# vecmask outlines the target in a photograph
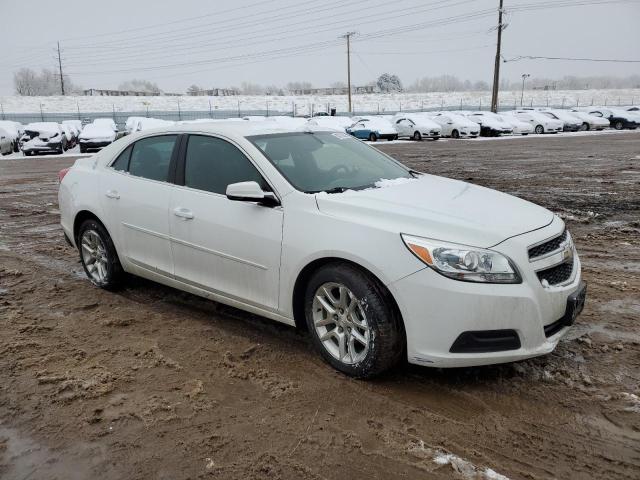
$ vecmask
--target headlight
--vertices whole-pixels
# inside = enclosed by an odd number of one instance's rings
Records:
[[[402,234],[402,239],[409,250],[424,263],[442,275],[456,280],[472,282],[489,283],[521,283],[521,278],[512,262],[505,256],[495,251],[457,244],[453,244]]]

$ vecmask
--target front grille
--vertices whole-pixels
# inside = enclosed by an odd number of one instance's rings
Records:
[[[545,279],[549,285],[557,285],[562,283],[566,281],[571,277],[573,269],[573,260],[562,263],[546,269],[536,272],[539,279],[542,283]]]
[[[534,247],[531,247],[528,251],[530,261],[531,260],[545,255],[559,249],[562,243],[566,241],[568,233],[565,229],[562,234],[552,239]]]

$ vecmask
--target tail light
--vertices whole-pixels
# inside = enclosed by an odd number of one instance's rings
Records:
[[[59,182],[62,182],[63,179],[70,170],[70,168],[67,168],[60,170],[58,173]]]

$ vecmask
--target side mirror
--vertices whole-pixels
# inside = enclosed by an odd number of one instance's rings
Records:
[[[264,192],[257,182],[253,181],[248,181],[246,182],[240,182],[228,185],[226,191],[226,195],[229,200],[249,202],[256,202],[268,206],[275,206],[280,204],[276,196],[271,192]]]

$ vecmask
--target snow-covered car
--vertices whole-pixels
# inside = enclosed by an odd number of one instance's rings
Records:
[[[580,110],[586,112],[591,115],[609,120],[611,127],[617,130],[630,129],[636,129],[640,124],[640,118],[637,118],[632,112],[604,107],[586,107],[588,108],[579,107]]]
[[[113,143],[116,139],[116,133],[108,124],[93,123],[85,125],[79,136],[80,153],[84,153],[90,150],[99,150]]]
[[[66,124],[61,124],[61,129],[65,136],[66,140],[66,144],[65,149],[70,149],[74,147],[76,143],[77,137],[74,130],[70,125]]]
[[[20,148],[25,156],[40,153],[56,153],[61,154],[67,149],[67,140],[60,124],[52,122],[35,122],[25,126],[24,132],[20,140]]]
[[[483,111],[469,112],[466,115],[470,120],[480,125],[480,136],[490,136],[488,137],[499,136],[505,134],[510,134],[514,131],[511,125],[503,120],[497,115],[491,112]]]
[[[575,132],[581,130],[583,122],[577,117],[573,115],[565,110],[555,109],[549,109],[545,108],[538,111],[550,118],[563,122],[563,131],[568,132]]]
[[[0,154],[5,155],[13,153],[14,149],[14,139],[13,134],[6,130],[0,126]]]
[[[130,115],[125,122],[125,131],[124,129],[125,135],[127,135],[140,130],[139,129],[138,127],[140,123],[145,117],[131,116]]]
[[[502,114],[497,114],[501,119],[511,126],[513,130],[512,133],[515,135],[521,135],[525,136],[528,135],[534,131],[533,126],[528,123],[521,120],[512,115]]]
[[[374,142],[380,139],[394,140],[398,138],[398,132],[388,120],[374,117],[359,117],[359,119],[352,125],[346,129],[346,132],[357,138]]]
[[[549,210],[513,196],[468,183],[413,171],[380,151],[343,133],[255,129],[251,122],[174,126],[123,138],[92,157],[78,159],[72,167],[60,172],[59,203],[62,231],[77,249],[86,275],[97,288],[115,288],[127,272],[291,325],[307,325],[312,342],[327,362],[344,373],[359,377],[369,377],[388,369],[403,358],[414,364],[436,367],[455,367],[511,362],[552,352],[584,305],[586,288],[581,278],[581,264],[564,222]]]
[[[583,111],[574,109],[570,110],[570,113],[580,119],[582,123],[581,130],[584,131],[594,130],[599,131],[610,127],[610,123],[608,119],[596,116]]]
[[[110,118],[97,118],[93,120],[92,124],[99,126],[103,126],[112,129],[117,135],[118,130],[117,126],[114,120]]]
[[[265,119],[265,122],[270,122],[275,123],[279,126],[293,129],[301,127],[307,124],[308,120],[306,118],[286,116],[270,116]]]
[[[82,130],[82,126],[83,128],[82,122],[81,120],[71,119],[69,120],[64,120],[60,123],[62,124],[71,126],[77,133],[78,135]]]
[[[437,140],[441,137],[442,127],[437,123],[425,116],[399,113],[393,119],[393,125],[398,133],[398,138],[410,138],[416,141],[427,139]]]
[[[522,121],[530,124],[533,128],[535,134],[543,134],[547,133],[556,134],[563,131],[564,127],[564,122],[550,118],[540,112],[532,110],[515,110],[513,111],[504,112],[504,114],[512,115]]]
[[[450,137],[455,139],[460,138],[474,138],[480,135],[480,125],[466,117],[466,116],[451,112],[434,112],[431,117],[431,119],[442,127],[441,135],[445,137]]]
[[[342,132],[346,132],[346,129],[352,125],[353,125],[354,121],[351,117],[343,116],[315,116],[308,120],[308,124],[314,126],[320,127],[337,131]]]
[[[14,152],[19,152],[19,144],[20,138],[24,131],[24,127],[21,123],[7,120],[0,120],[0,127],[8,133],[12,140],[12,147]]]

